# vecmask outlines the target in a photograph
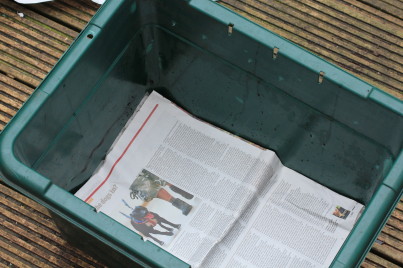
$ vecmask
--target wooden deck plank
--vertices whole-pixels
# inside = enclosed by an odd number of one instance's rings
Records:
[[[3,102],[11,104],[15,102],[15,103],[14,107],[19,108],[20,104],[24,103],[27,99],[30,96],[24,92],[19,91],[19,90],[14,87],[3,82],[0,76],[0,94],[5,95],[1,98],[0,98]]]
[[[371,4],[367,4],[368,2],[353,0],[342,0],[344,1],[346,5],[350,5],[352,8],[360,11],[369,13],[373,16],[376,16],[383,20],[387,20],[387,23],[392,23],[397,26],[401,26],[401,19],[397,17],[387,13],[383,12],[380,8],[375,5]],[[397,0],[393,0],[391,1],[395,1]]]
[[[19,228],[15,229],[19,232],[17,233],[12,231],[13,225],[7,222],[2,222],[0,217],[0,222],[3,224],[2,228],[3,232],[2,234],[3,238],[9,241],[14,244],[21,249],[21,252],[26,252],[29,254],[35,255],[42,260],[47,260],[52,266],[61,267],[69,267],[68,262],[52,254],[45,248],[36,243],[38,239],[34,237],[27,236],[26,233]],[[70,262],[70,266],[72,265]]]
[[[2,12],[3,16],[12,22],[17,24],[18,23],[26,28],[31,29],[37,32],[42,35],[48,36],[57,40],[63,44],[68,46],[74,39],[68,35],[46,26],[41,23],[39,23],[34,19],[25,14],[21,18],[16,12],[20,12],[11,8],[7,6],[3,5],[4,6],[0,6],[0,12]]]
[[[292,1],[288,0],[280,1],[244,0],[222,0],[220,3],[236,11],[297,44],[332,62],[397,97],[402,98],[403,56],[403,42],[401,37],[403,30],[403,24],[399,18],[385,16],[390,20],[381,17],[382,13],[372,14],[371,20],[367,19],[369,11],[362,8],[362,3],[355,3],[352,9],[353,4],[342,0],[334,1],[319,0],[315,1],[304,0],[300,1]]]
[[[13,98],[9,95],[1,90],[0,93],[0,102],[4,105],[8,106],[9,107],[13,107],[10,109],[14,110],[12,108],[20,109],[22,105],[22,103],[20,100]]]
[[[13,47],[9,46],[1,41],[0,42],[0,50],[1,52],[9,55],[14,58],[19,59],[17,60],[25,62],[28,64],[36,67],[40,70],[44,72],[46,74],[51,70],[52,66],[48,64],[41,61],[39,61],[32,57],[28,54]]]
[[[30,44],[23,41],[13,36],[6,34],[5,33],[0,31],[1,40],[0,41],[5,46],[15,48],[18,52],[26,54],[39,64],[48,64],[53,67],[53,65],[57,62],[58,58],[42,50],[35,46],[35,44]]]
[[[46,53],[56,58],[60,58],[63,52],[64,51],[47,44],[47,43],[37,39],[24,32],[20,31],[17,29],[15,29],[0,21],[0,27],[1,33],[3,36],[12,37],[8,39],[13,39],[17,41],[21,41],[25,43],[25,44],[29,44],[30,46],[42,51],[46,51]]]
[[[361,266],[361,268],[378,268],[377,266],[366,259]]]
[[[268,28],[284,37],[329,61],[353,73],[362,79],[367,81],[397,97],[402,97],[400,83],[392,79],[390,81],[386,78],[387,74],[372,69],[365,63],[361,62],[359,56],[347,50],[340,52],[334,51],[337,49],[337,45],[322,41],[321,39],[314,36],[308,37],[299,36],[294,33],[294,27],[289,25],[285,24],[280,27],[277,25],[278,21],[277,19],[264,16],[264,21],[260,15],[261,11],[252,7],[246,6],[235,0],[227,0],[224,5],[235,10],[242,15],[247,16],[267,28]],[[237,8],[239,7],[243,10]]]
[[[17,109],[13,107],[12,108],[9,106],[1,102],[0,103],[0,110],[6,114],[12,116],[10,117],[14,116],[17,111]]]
[[[403,211],[403,202],[400,202],[398,203],[396,208],[401,211]]]
[[[7,86],[5,85],[12,87],[15,94],[25,94],[28,96],[33,93],[33,88],[31,87],[26,86],[26,85],[19,82],[13,79],[12,78],[1,73],[0,74],[0,83],[1,81],[2,85]]]
[[[17,192],[10,188],[0,181],[0,196],[5,199],[9,199],[11,198],[17,201],[23,206],[25,206],[34,211],[32,212],[39,215],[44,218],[49,219],[51,219],[51,216],[47,209],[40,205],[31,199]]]
[[[69,44],[42,32],[39,30],[33,27],[29,27],[28,25],[15,20],[11,17],[7,16],[1,16],[0,19],[1,22],[7,25],[14,31],[19,31],[20,33],[24,33],[25,36],[30,36],[33,40],[37,40],[38,42],[43,43],[57,51],[63,52],[68,48]]]
[[[299,26],[304,28],[309,27],[311,31],[315,29],[320,36],[338,44],[354,50],[359,53],[370,53],[376,56],[382,53],[393,53],[387,57],[394,60],[398,63],[400,63],[403,55],[403,48],[395,44],[390,44],[383,42],[379,44],[379,37],[376,36],[377,39],[373,40],[375,36],[356,28],[352,27],[348,24],[335,18],[335,14],[330,10],[316,9],[306,4],[300,3],[295,3],[295,1],[286,0],[279,2],[271,2],[264,4],[257,0],[255,6],[259,4],[262,8],[266,5],[276,10],[276,14],[279,11],[290,16],[291,20],[296,20],[298,24],[302,23],[305,25]],[[379,46],[384,46],[388,48],[387,50]],[[282,17],[283,20],[288,18],[286,17]],[[375,52],[378,48],[378,53]]]
[[[35,76],[40,82],[45,77],[47,73],[41,69],[26,62],[21,59],[7,53],[3,51],[0,51],[0,60],[4,62],[9,65],[22,70],[27,73],[32,74],[30,75]]]
[[[19,214],[18,218],[21,219],[26,218],[33,222],[35,228],[39,226],[37,231],[43,235],[51,237],[55,242],[59,242],[62,240],[59,240],[60,236],[55,236],[55,231],[57,234],[58,230],[57,227],[52,223],[52,219],[41,214],[31,210],[24,206],[19,204],[18,200],[12,200],[11,198],[7,198],[3,195],[0,200],[0,204],[2,207],[15,212],[15,213]]]
[[[7,264],[8,262],[8,267],[30,267],[30,263],[20,259],[19,255],[14,254],[10,252],[5,249],[1,249],[3,250],[0,250],[0,260],[5,261]]]
[[[82,0],[78,0],[75,2],[78,2],[83,5],[86,6],[87,6],[94,10],[95,11],[97,11],[99,9],[100,5],[92,1]],[[69,1],[71,0],[67,0],[65,1]]]
[[[398,9],[403,12],[403,2],[400,0],[381,0],[381,1],[391,5],[392,6]],[[369,5],[373,4],[372,1],[364,0],[360,0],[363,2],[368,4]]]
[[[375,60],[379,61],[379,56],[388,55],[388,58],[396,63],[401,63],[403,56],[403,49],[394,43],[380,42],[382,40],[377,36],[370,32],[367,32],[344,21],[339,19],[337,12],[323,5],[319,10],[316,5],[309,5],[309,3],[302,3],[295,4],[296,1],[286,0],[281,2],[295,17],[325,31],[342,38],[343,39],[333,38],[332,41],[336,40],[341,45],[348,45],[350,50],[358,49],[357,52],[362,53],[369,53],[373,56],[376,56]]]
[[[5,73],[9,76],[16,80],[24,83],[25,84],[35,88],[38,86],[41,81],[41,79],[27,72],[7,63],[7,62],[0,59],[0,72]]]
[[[382,244],[374,243],[371,250],[374,253],[385,258],[385,257],[392,263],[398,264],[401,265],[403,264],[403,256],[402,252],[391,246],[387,244]]]
[[[383,47],[389,48],[389,52],[398,54],[399,56],[403,55],[402,48],[402,39],[390,34],[382,28],[378,28],[373,25],[361,20],[358,14],[365,11],[361,7],[357,1],[346,0],[347,2],[343,1],[340,5],[332,5],[327,2],[319,3],[321,2],[304,1],[304,4],[316,10],[317,10],[319,17],[325,17],[327,21],[338,28],[342,28],[353,36],[359,36],[366,42],[369,44],[374,44]],[[392,22],[384,19],[382,24],[389,25],[393,25],[398,28],[401,27],[400,21]],[[347,8],[343,6],[345,5],[349,6],[349,9],[357,10],[351,14],[345,14],[343,11]],[[364,13],[363,17],[365,17]]]
[[[364,3],[371,6],[375,6],[379,9],[386,13],[386,14],[390,14],[397,17],[401,19],[403,19],[403,11],[401,8],[401,3],[398,2],[400,1],[388,1],[382,0],[384,1],[376,0],[360,0]]]
[[[93,15],[87,13],[77,8],[77,2],[75,5],[73,1],[66,2],[54,1],[56,2],[52,4],[52,8],[55,7],[61,10],[66,10],[66,13],[74,17],[83,21],[83,23],[85,23],[91,19]]]
[[[371,252],[370,251],[367,255],[366,261],[368,261],[367,263],[371,265],[373,267],[377,267],[394,268],[399,268],[399,266],[387,260],[386,260]],[[362,266],[363,267],[367,267],[365,263],[365,261]]]
[[[4,238],[0,233],[0,250],[4,250],[18,256],[23,259],[29,263],[33,266],[38,267],[48,268],[53,267],[46,262],[34,256],[31,252],[27,253],[22,251],[21,248],[17,247],[8,240],[3,240]],[[0,257],[1,259],[1,255],[0,253]]]
[[[75,265],[83,267],[87,266],[90,267],[90,264],[86,261],[79,258],[71,251],[69,251],[59,245],[55,245],[53,240],[45,235],[35,232],[42,229],[26,220],[23,220],[13,213],[4,209],[0,211],[0,221],[2,224],[3,228],[6,228],[6,233],[5,237],[27,250],[28,252],[32,252],[44,259],[48,259],[52,263],[60,267],[67,267]]]
[[[10,264],[11,263],[7,262],[1,258],[1,255],[0,257],[0,268],[9,268]]]
[[[85,27],[87,22],[69,13],[72,10],[66,9],[60,9],[56,7],[57,4],[56,1],[52,3],[46,3],[33,5],[29,5],[29,9],[36,12],[45,17],[49,20],[55,21],[78,32]]]
[[[378,31],[388,33],[391,38],[403,38],[403,33],[399,30],[401,30],[401,23],[400,25],[401,18],[390,16],[386,13],[382,12],[379,8],[372,8],[367,5],[365,5],[366,8],[359,8],[364,6],[360,2],[351,0],[345,1],[337,0],[339,1],[331,1],[321,0],[322,3],[331,7],[336,10],[338,10],[345,14],[362,22],[368,25],[370,30],[373,31],[374,29]],[[394,22],[389,24],[384,18],[386,17],[390,18],[389,22]],[[400,39],[395,39],[398,41]]]
[[[378,240],[385,244],[390,245],[388,246],[392,247],[398,251],[400,251],[402,256],[403,256],[403,245],[402,241],[399,240],[382,232],[378,237]]]
[[[99,266],[99,264],[91,257],[84,254],[78,249],[70,246],[62,237],[58,229],[52,219],[47,209],[37,203],[17,192],[9,188],[0,181],[0,215],[7,215],[8,222],[14,222],[23,223],[21,228],[25,230],[26,236],[32,236],[40,240],[46,238],[46,242],[54,246],[63,252],[68,252],[69,254],[81,259],[94,266]],[[41,245],[43,243],[36,243]]]
[[[393,211],[392,216],[400,220],[401,221],[403,221],[403,212],[401,210],[397,209]]]
[[[329,51],[334,55],[333,61],[337,61],[337,59],[344,58],[353,50],[357,53],[348,56],[347,61],[356,62],[356,68],[362,65],[367,67],[368,74],[376,74],[381,73],[387,75],[388,79],[392,79],[396,88],[398,88],[403,80],[403,66],[395,62],[391,62],[387,65],[379,61],[378,55],[370,53],[368,49],[363,49],[357,45],[357,40],[355,40],[351,34],[345,33],[334,27],[329,27],[329,23],[323,23],[319,20],[313,17],[309,16],[300,17],[301,13],[299,12],[290,5],[273,1],[268,4],[258,1],[254,1],[254,6],[255,10],[248,9],[249,12],[253,12],[255,16],[258,16],[273,23],[279,22],[288,32],[295,32],[298,38],[304,38],[309,32],[310,38],[306,40],[307,46],[312,50],[316,48],[312,47],[319,45],[322,49],[324,48]],[[232,1],[233,4],[242,5],[246,4],[248,0],[243,2],[239,1]],[[264,12],[261,10],[267,10],[269,7],[277,12],[266,11]],[[396,57],[397,61],[401,62],[403,57]]]
[[[400,243],[403,243],[403,232],[401,230],[394,227],[388,224],[383,228],[382,232],[400,241]]]
[[[5,112],[0,111],[0,131],[2,130],[11,119],[12,118],[11,116],[4,113]]]
[[[344,21],[353,29],[373,34],[375,33],[379,35],[380,43],[387,42],[401,44],[401,38],[395,35],[394,31],[399,30],[401,26],[401,20],[383,13],[378,10],[363,4],[355,0],[349,0],[327,1],[323,0],[319,1],[315,1],[303,0],[305,4],[315,8],[316,9],[325,11],[323,13],[331,15],[333,18],[332,23],[338,21]],[[373,25],[372,21],[374,18],[379,22]],[[370,13],[370,19],[368,17]]]
[[[96,5],[96,7],[89,5],[88,6],[89,1],[82,2],[80,1],[60,0],[62,1],[59,1],[68,6],[69,6],[73,7],[89,16],[88,18],[87,16],[87,20],[91,19],[98,9],[99,5]]]
[[[2,3],[2,4],[10,8],[11,8],[15,11],[22,12],[24,15],[24,19],[30,20],[43,27],[48,29],[48,31],[55,32],[66,37],[69,37],[71,40],[77,35],[79,31],[72,29],[61,24],[56,21],[50,20],[47,17],[43,16],[36,12],[29,9],[29,5],[22,5],[9,0]]]

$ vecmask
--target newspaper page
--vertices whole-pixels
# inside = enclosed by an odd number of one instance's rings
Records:
[[[235,223],[233,229],[206,257],[202,267],[287,267],[291,268],[298,267],[306,268],[321,267],[329,267],[359,216],[363,206],[355,201],[344,197],[320,185],[300,174],[286,167],[282,166],[279,172],[272,178],[265,194],[257,197],[254,201],[250,211],[246,211]]]
[[[129,121],[92,177],[75,195],[116,220],[194,267],[283,267],[266,262],[269,257],[286,263],[285,267],[325,267],[329,265],[352,228],[362,206],[325,188],[303,176],[283,166],[274,152],[254,145],[195,118],[154,91]],[[318,250],[313,250],[320,246],[322,251],[318,257]]]

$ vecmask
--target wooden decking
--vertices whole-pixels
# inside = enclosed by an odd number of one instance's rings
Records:
[[[247,17],[270,30],[284,37],[331,62],[353,73],[357,76],[397,97],[402,98],[403,90],[403,11],[403,2],[398,0],[305,0],[299,1],[289,0],[275,1],[253,0],[222,0],[224,5]]]
[[[223,0],[221,3],[269,29],[351,72],[372,84],[398,97],[403,99],[403,2],[398,0],[311,0],[293,1]],[[12,0],[1,0],[0,8],[0,132],[18,110],[97,10],[99,6],[88,0],[60,0],[44,4],[20,6]],[[0,183],[0,267],[99,267],[103,265],[84,253],[69,245],[62,237],[45,208]],[[364,262],[362,267],[403,267],[403,203],[400,202]]]

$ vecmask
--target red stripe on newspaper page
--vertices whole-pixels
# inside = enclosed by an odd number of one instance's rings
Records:
[[[111,175],[114,169],[118,163],[123,157],[139,134],[147,123],[157,108],[158,106],[158,104],[155,105],[155,106],[148,116],[139,129],[136,133],[132,138],[128,144],[125,149],[119,157],[115,162],[109,172],[105,179],[102,182],[85,200],[85,202],[89,202],[87,201],[102,187],[109,178]]]

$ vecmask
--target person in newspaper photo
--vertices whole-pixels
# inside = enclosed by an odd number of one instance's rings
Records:
[[[189,214],[193,207],[186,202],[178,198],[173,197],[164,187],[169,187],[173,192],[177,193],[183,197],[187,199],[193,199],[193,195],[163,180],[157,176],[147,170],[143,169],[132,184],[130,188],[131,191],[130,196],[133,199],[139,199],[145,202],[149,202],[155,198],[158,198],[166,201],[170,203],[175,207],[179,209],[185,216]]]
[[[346,219],[350,213],[350,211],[343,208],[339,206],[336,206],[335,211],[334,209],[333,215],[337,217],[342,219]]]
[[[129,216],[121,212],[121,214],[130,219],[131,224],[136,231],[140,233],[143,237],[150,238],[162,246],[165,243],[151,234],[170,236],[174,236],[174,228],[179,230],[182,224],[175,224],[162,217],[158,214],[154,212],[149,211],[146,207],[142,206],[137,206],[134,208],[130,207],[125,200],[122,200],[126,207],[130,208],[132,211]],[[156,229],[158,225],[166,231],[161,231]],[[170,225],[171,227],[167,226]]]

